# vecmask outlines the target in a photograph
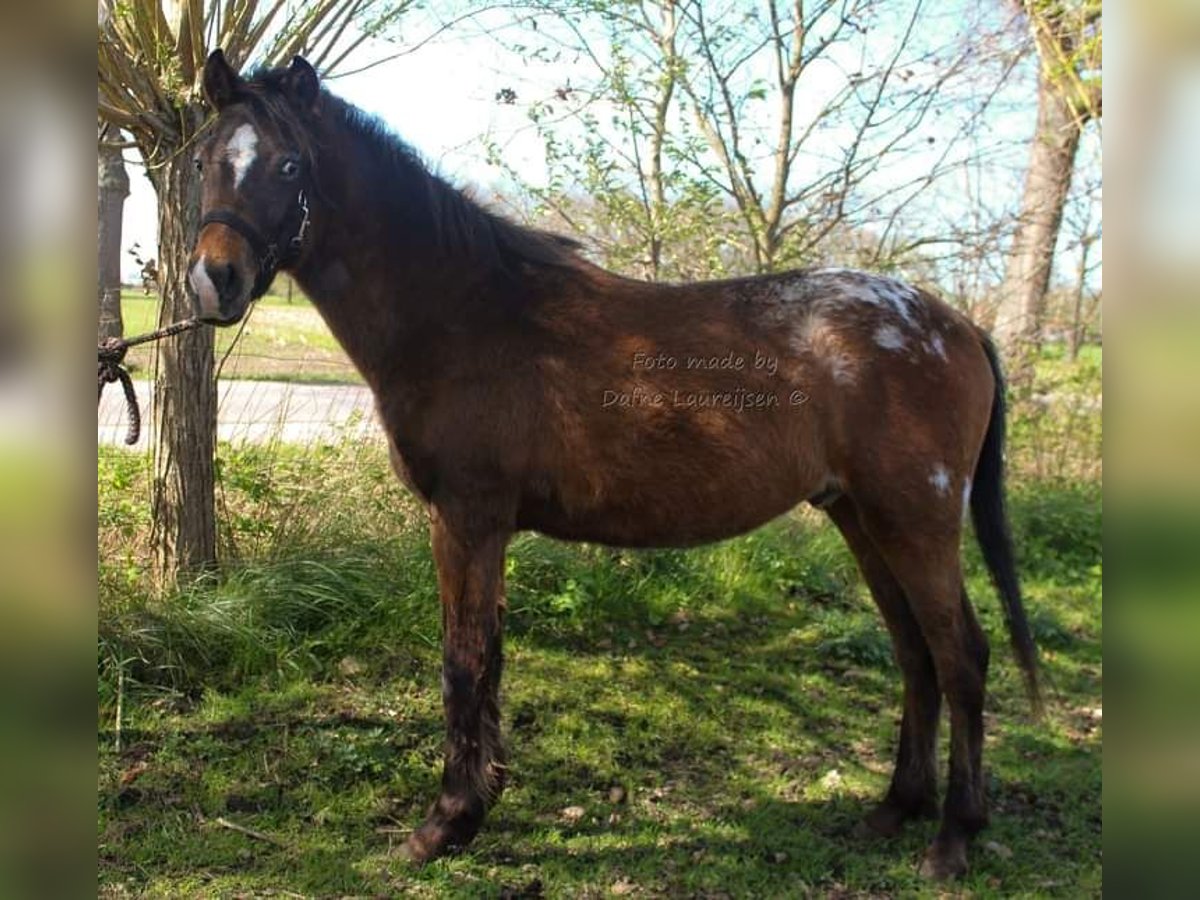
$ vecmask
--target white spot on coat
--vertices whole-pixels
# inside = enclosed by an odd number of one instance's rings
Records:
[[[929,482],[941,495],[945,495],[949,492],[951,480],[950,475],[945,466],[939,463],[934,469],[929,478]]]
[[[874,306],[880,306],[883,302],[883,297],[869,284],[853,282],[845,284],[842,288],[844,296],[859,302]]]
[[[872,287],[882,300],[890,305],[893,309],[908,325],[915,326],[916,321],[911,304],[917,299],[916,291],[911,287],[890,277],[877,276],[872,279]]]
[[[906,346],[906,339],[899,329],[895,325],[886,324],[881,326],[874,332],[874,339],[876,344],[883,349],[896,351],[901,350]]]
[[[809,274],[835,283],[843,298],[878,307],[883,306],[889,307],[906,325],[915,327],[917,323],[915,311],[919,294],[914,288],[894,278],[850,269],[831,267],[812,270]]]
[[[850,301],[876,306],[884,302],[873,286],[875,276],[856,270],[832,267],[812,270],[808,274],[810,283],[815,282],[823,295],[822,299],[831,303],[843,303]]]
[[[783,302],[795,302],[807,298],[808,292],[804,278],[792,276],[777,282],[773,285],[776,297]]]
[[[944,340],[939,332],[935,331],[927,342],[923,344],[924,347],[929,354],[938,356],[943,360],[948,360],[948,356],[946,350]]]
[[[249,169],[253,164],[257,155],[256,149],[258,141],[258,136],[252,125],[246,123],[237,128],[225,148],[224,155],[233,167],[234,175],[234,187],[238,188]]]
[[[856,380],[856,367],[854,361],[848,356],[841,354],[835,354],[826,359],[834,382],[843,385],[853,385]]]

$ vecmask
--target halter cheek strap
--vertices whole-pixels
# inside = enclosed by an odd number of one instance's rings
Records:
[[[233,212],[226,210],[213,210],[204,216],[199,224],[201,229],[210,224],[221,224],[238,233],[250,246],[257,259],[264,259],[269,253],[269,246],[255,227]]]
[[[220,224],[234,231],[247,242],[255,256],[258,268],[253,294],[258,296],[265,292],[280,267],[294,261],[302,248],[310,223],[308,202],[302,190],[297,196],[297,204],[301,214],[300,224],[295,235],[287,241],[282,255],[278,243],[268,242],[252,224],[232,211],[219,209],[210,211],[202,219],[199,226],[201,230],[209,224]]]

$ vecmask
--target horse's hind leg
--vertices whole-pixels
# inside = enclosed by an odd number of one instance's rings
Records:
[[[860,521],[909,601],[909,608],[921,631],[933,660],[937,680],[950,711],[951,732],[948,786],[939,831],[920,868],[924,876],[941,879],[963,874],[967,868],[967,848],[971,837],[988,823],[981,765],[983,737],[982,713],[989,652],[986,639],[965,596],[960,565],[960,524],[932,510],[911,509],[903,514],[865,513],[860,505]]]
[[[907,819],[915,817],[936,817],[938,796],[936,748],[941,699],[933,660],[929,648],[901,587],[859,522],[853,503],[845,495],[826,509],[857,559],[860,569],[892,637],[894,654],[902,673],[904,688],[904,705],[895,765],[890,786],[884,798],[865,820],[866,827],[886,837],[896,834]]]

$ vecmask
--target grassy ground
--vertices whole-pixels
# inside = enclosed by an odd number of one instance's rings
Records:
[[[391,477],[382,448],[348,441],[333,445],[220,447],[218,505],[224,574],[159,601],[145,582],[149,502],[147,458],[102,447],[99,471],[99,893],[106,897],[317,896],[533,897],[538,896],[855,897],[935,894],[914,872],[935,825],[915,825],[898,841],[872,843],[853,835],[854,824],[886,785],[899,715],[899,683],[885,634],[840,539],[818,516],[797,512],[745,538],[689,552],[632,553],[520,537],[510,553],[504,720],[510,751],[510,786],[468,853],[415,870],[392,856],[436,792],[441,744],[439,613],[423,517]],[[969,588],[994,647],[985,750],[993,823],[976,844],[969,878],[950,892],[976,896],[1085,896],[1101,894],[1101,747],[1100,352],[1094,347],[1073,363],[1051,348],[1037,364],[1036,391],[1015,398],[1010,448],[1013,511],[1029,607],[1053,698],[1046,722],[1031,722],[996,604],[973,546],[968,548]],[[244,332],[218,331],[218,357],[232,346],[223,377],[357,381],[311,305],[270,296],[258,302]],[[154,301],[131,293],[124,298],[127,334],[154,328]]]
[[[915,877],[916,863],[935,826],[918,824],[894,842],[870,842],[853,835],[854,823],[886,786],[899,712],[899,685],[885,633],[837,535],[815,515],[796,512],[745,538],[688,552],[627,552],[520,537],[511,553],[503,721],[510,751],[510,786],[469,852],[416,870],[392,856],[435,794],[440,764],[439,612],[422,516],[391,478],[381,448],[344,445],[303,448],[221,448],[221,517],[227,573],[161,602],[151,601],[142,580],[147,487],[145,458],[105,449],[100,462],[99,892],[104,897],[319,896],[518,897],[875,897],[935,893]],[[973,546],[968,549],[969,588],[994,647],[985,754],[993,823],[976,845],[971,875],[951,892],[975,896],[1098,896],[1101,891],[1101,565],[1099,488],[1093,481],[1029,479],[1012,490],[1013,513],[1029,605],[1053,700],[1046,722],[1031,721],[998,610]]]
[[[216,354],[218,361],[228,355],[221,369],[221,377],[242,379],[345,383],[362,383],[361,379],[311,303],[297,291],[291,302],[277,294],[268,294],[254,303],[242,328],[216,329]],[[122,311],[125,333],[130,336],[147,332],[157,327],[158,301],[156,296],[137,291],[125,291],[122,295]],[[153,365],[153,345],[143,345],[131,350],[128,358],[136,378],[149,373]]]

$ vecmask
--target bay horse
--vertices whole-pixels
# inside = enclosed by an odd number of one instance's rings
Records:
[[[950,717],[949,777],[940,827],[920,866],[924,875],[940,879],[965,873],[969,840],[988,820],[981,763],[988,644],[964,591],[959,545],[967,509],[1003,605],[1013,646],[1035,708],[1039,704],[1036,655],[1018,587],[1003,495],[1004,389],[996,353],[984,332],[934,296],[887,277],[840,269],[815,269],[697,284],[648,284],[615,275],[584,260],[573,241],[505,221],[431,173],[410,148],[374,120],[326,90],[306,60],[240,77],[217,49],[207,60],[202,86],[217,115],[194,159],[202,174],[202,219],[188,275],[199,317],[220,326],[238,322],[279,270],[288,270],[309,297],[373,390],[396,474],[428,508],[443,621],[442,691],[447,732],[440,795],[405,845],[406,856],[422,862],[470,842],[506,782],[499,707],[506,546],[516,531],[534,530],[555,538],[637,548],[692,546],[744,533],[806,501],[825,510],[851,548],[892,638],[905,692],[898,748],[890,788],[865,821],[873,831],[891,836],[911,817],[938,815],[937,736],[943,695]]]

